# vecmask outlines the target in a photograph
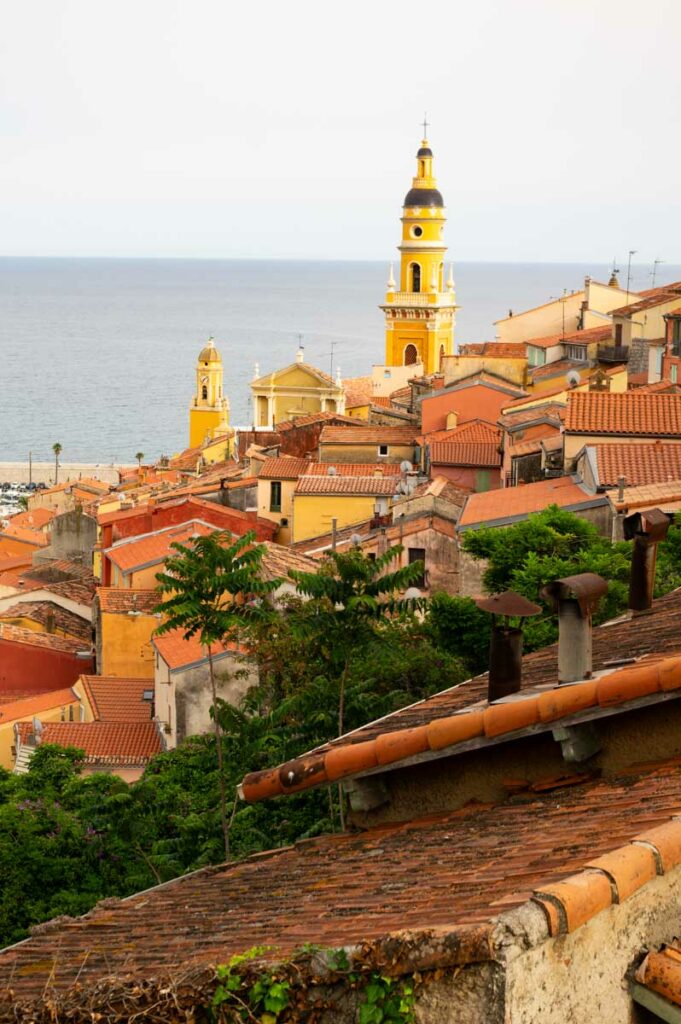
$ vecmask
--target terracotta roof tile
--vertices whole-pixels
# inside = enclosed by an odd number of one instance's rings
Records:
[[[673,511],[681,507],[681,479],[667,481],[626,488],[623,500],[619,501],[619,492],[615,489],[608,491],[607,495],[615,508],[619,511],[650,508],[659,506],[662,510]]]
[[[273,457],[266,460],[263,464],[259,474],[259,478],[266,479],[285,479],[294,480],[307,471],[310,464],[309,460],[291,457]]]
[[[524,518],[553,504],[563,508],[579,507],[591,502],[597,505],[604,503],[604,498],[591,493],[571,475],[538,482],[473,494],[468,497],[459,522],[459,528],[469,528],[477,525],[504,524]]]
[[[273,542],[264,541],[263,545],[265,549],[262,562],[261,577],[267,580],[280,579],[286,579],[290,571],[311,572],[317,572],[319,568],[318,562],[302,553],[294,550],[287,546],[280,545]]]
[[[92,627],[91,622],[51,601],[41,601],[32,602],[19,602],[0,613],[0,619],[7,620],[14,618],[22,618],[31,620],[43,626],[46,632],[60,630],[79,641],[82,647],[89,648],[92,641]]]
[[[76,693],[69,687],[56,690],[52,690],[14,700],[0,705],[0,722],[4,723],[22,718],[28,718],[58,707],[64,707],[79,703],[79,699]]]
[[[85,751],[85,763],[109,763],[143,765],[164,749],[156,724],[152,721],[120,722],[94,721],[96,722],[44,722],[40,742],[77,747]]]
[[[394,475],[382,476],[318,476],[306,475],[299,478],[294,491],[294,495],[334,494],[339,495],[391,495],[395,493],[396,481]]]
[[[669,285],[660,289],[656,289],[650,293],[640,293],[644,296],[639,301],[620,307],[611,311],[610,316],[626,317],[672,301],[678,301],[679,294],[681,293],[681,285]]]
[[[13,525],[11,523],[4,530],[0,531],[0,541],[3,537],[8,538],[37,547],[46,547],[49,543],[49,539],[42,531]]]
[[[315,476],[326,476],[331,475],[344,476],[398,476],[402,474],[400,464],[383,462],[372,463],[316,462],[308,464],[304,475]],[[336,472],[329,474],[330,467]]]
[[[155,980],[162,993],[164,978],[228,961],[233,955],[256,945],[266,945],[265,959],[277,961],[309,942],[328,948],[346,947],[350,954],[368,940],[374,942],[392,973],[498,959],[494,931],[497,920],[530,900],[544,909],[550,934],[573,930],[641,884],[648,884],[650,857],[635,844],[638,836],[651,834],[653,848],[661,829],[681,834],[681,823],[673,821],[681,795],[681,770],[672,762],[644,775],[585,784],[562,790],[558,801],[553,793],[517,797],[500,806],[472,806],[453,813],[375,828],[356,834],[323,836],[236,863],[205,869],[43,931],[0,953],[0,978],[9,1010],[27,1004],[26,1013],[55,1012],[55,1000],[78,981],[77,1000],[91,1010],[110,1006],[111,985],[118,985],[117,991]],[[161,1005],[161,1019],[172,1019],[174,992]],[[608,866],[587,868],[594,860]]]
[[[148,615],[153,614],[155,608],[159,602],[159,596],[155,590],[147,589],[123,589],[98,587],[96,592],[102,612],[109,614],[128,614],[135,611]]]
[[[645,957],[635,975],[637,981],[649,990],[657,993],[674,1006],[681,1007],[681,948],[677,941],[672,944],[664,946],[659,950],[652,950]]]
[[[207,648],[203,646],[197,635],[186,640],[182,630],[178,629],[152,638],[152,643],[161,657],[172,671],[199,664],[208,660]],[[219,658],[229,652],[238,652],[241,648],[235,643],[217,643],[212,645],[213,659]]]
[[[277,423],[275,429],[276,433],[283,433],[311,425],[333,421],[341,424],[345,423],[352,425],[356,424],[356,420],[338,413],[326,412],[317,412],[303,415]]]
[[[18,627],[5,622],[0,622],[0,639],[9,642],[37,647],[58,652],[73,654],[90,649],[91,643],[85,644],[80,640]]]
[[[434,431],[424,436],[427,442],[450,442],[448,441],[499,444],[501,437],[501,432],[497,426],[481,419],[474,419],[451,429]]]
[[[192,538],[198,536],[207,536],[217,531],[218,527],[206,523],[198,519],[193,519],[177,526],[167,527],[152,533],[129,539],[121,540],[105,551],[110,561],[125,573],[144,566],[159,564],[172,554],[172,544],[177,543],[191,545]]]
[[[322,430],[320,437],[320,444],[347,444],[351,445],[366,444],[378,445],[382,444],[402,446],[413,445],[418,432],[417,427],[407,426],[389,426],[375,425],[357,426],[354,420],[352,426],[325,426]]]
[[[488,342],[463,344],[460,347],[459,355],[471,355],[501,358],[522,358],[526,356],[526,342],[511,342],[492,341]]]
[[[9,522],[9,526],[38,530],[48,525],[57,514],[54,510],[39,507],[32,510],[20,512],[12,516]]]
[[[430,450],[431,462],[434,466],[441,465],[487,467],[496,467],[501,465],[501,456],[499,449],[498,442],[490,444],[470,442],[436,442],[431,445]]]
[[[624,443],[604,444],[589,446],[596,455],[599,481],[602,486],[611,487],[616,486],[620,478],[624,476],[627,486],[636,486],[681,479],[681,445],[655,441],[640,443],[629,441]]]
[[[568,395],[568,404],[564,430],[570,433],[603,434],[622,434],[636,436],[677,436],[681,441],[681,395],[643,393],[638,390],[625,392],[573,392]]]
[[[95,720],[105,722],[147,722],[152,720],[152,703],[143,699],[145,692],[154,691],[153,681],[147,679],[116,677],[108,677],[93,675],[81,675],[80,679],[91,706]]]

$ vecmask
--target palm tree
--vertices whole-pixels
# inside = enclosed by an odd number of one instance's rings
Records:
[[[156,575],[159,593],[168,597],[154,609],[167,618],[155,631],[158,636],[179,628],[187,640],[197,635],[207,650],[213,706],[212,710],[217,752],[220,794],[220,807],[225,856],[228,861],[230,855],[221,729],[213,657],[215,645],[237,639],[245,624],[270,612],[266,598],[283,582],[277,579],[266,581],[261,578],[261,569],[265,546],[254,544],[255,535],[252,531],[235,540],[225,531],[195,538],[192,547],[177,543],[172,545],[177,554],[166,560],[165,571]]]
[[[137,452],[135,456],[135,458],[138,462],[138,466],[141,471],[142,460],[143,462],[144,457],[144,453],[142,452]]]
[[[58,483],[59,461],[59,457],[62,451],[62,445],[58,442],[52,445],[52,450],[55,456],[55,487]]]
[[[302,619],[302,628],[326,637],[331,672],[338,678],[338,736],[342,735],[344,727],[345,689],[353,651],[366,644],[376,636],[376,626],[380,621],[413,611],[423,606],[424,599],[397,596],[422,578],[424,566],[422,560],[388,572],[391,563],[402,553],[402,547],[395,546],[373,561],[358,547],[346,552],[330,551],[326,566],[318,573],[292,571],[288,574],[295,582],[298,593],[313,601],[317,607],[315,617]],[[339,786],[341,827],[344,828],[343,802]]]

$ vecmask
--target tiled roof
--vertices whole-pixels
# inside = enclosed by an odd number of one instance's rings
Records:
[[[89,649],[90,644],[85,644],[80,640],[74,639],[17,627],[6,622],[0,622],[0,639],[9,642],[23,644],[57,652],[75,654]]]
[[[203,970],[212,979],[215,964],[228,962],[233,955],[262,944],[267,962],[289,957],[305,943],[347,950],[351,959],[367,941],[384,972],[395,974],[504,959],[499,943],[507,913],[530,902],[544,910],[545,924],[533,941],[538,945],[554,935],[571,932],[653,880],[657,872],[670,873],[681,861],[681,823],[675,820],[681,795],[681,769],[671,761],[639,774],[564,788],[559,792],[532,792],[497,806],[472,805],[458,811],[348,834],[322,836],[235,863],[205,869],[43,930],[0,954],[0,985],[5,994],[2,1008],[15,1019],[63,1019],[58,1000],[70,988],[74,1004],[117,1024],[125,1019],[126,995],[150,987],[158,1020],[177,1020],[178,988],[163,981]],[[113,1017],[111,1005],[122,1007]]]
[[[123,722],[127,723],[152,721],[151,702],[143,699],[144,693],[154,689],[153,682],[147,679],[82,675],[80,679],[91,706],[95,720],[105,722]]]
[[[77,479],[70,479],[62,482],[49,488],[44,489],[39,493],[43,497],[47,495],[59,493],[74,488],[78,488],[84,491],[91,492],[90,496],[102,494],[107,494],[113,489],[111,485],[102,481],[91,478],[81,478]]]
[[[36,602],[20,602],[6,609],[0,614],[0,618],[6,620],[14,618],[25,618],[40,624],[49,632],[55,629],[65,632],[79,641],[82,647],[89,647],[92,641],[92,627],[89,621],[51,601],[38,601]]]
[[[563,334],[562,332],[539,338],[528,339],[527,344],[538,348],[548,348],[565,343],[570,344],[582,344],[587,345],[607,340],[612,337],[613,326],[609,321],[607,324],[579,331],[574,331]]]
[[[681,948],[677,939],[674,942],[659,949],[648,952],[635,974],[635,980],[641,984],[650,991],[656,993],[673,1006],[681,1007]],[[656,1015],[660,1021],[666,1018]]]
[[[674,657],[663,659],[655,657],[583,682],[532,690],[525,687],[521,697],[489,704],[484,700],[471,707],[448,716],[437,716],[407,730],[401,724],[391,731],[389,718],[378,724],[378,733],[372,738],[367,737],[367,730],[360,730],[276,768],[252,773],[244,778],[241,789],[244,799],[253,802],[330,783],[365,773],[380,766],[396,766],[409,759],[446,750],[448,755],[456,753],[460,744],[477,740],[481,746],[531,727],[552,730],[557,722],[591,709],[595,718],[601,707],[626,706],[641,698],[681,689],[681,649]]]
[[[431,479],[420,484],[403,500],[407,501],[411,499],[426,496],[440,497],[451,502],[456,505],[462,506],[471,489],[455,484],[445,476],[435,474]]]
[[[643,509],[658,507],[665,511],[674,511],[681,507],[681,479],[667,481],[625,488],[623,501],[619,500],[618,490],[614,489],[606,493],[617,511]]]
[[[322,430],[320,437],[320,444],[347,444],[351,445],[366,444],[378,445],[383,444],[403,446],[412,445],[418,432],[417,428],[410,426],[388,426],[374,425],[360,426],[355,425],[351,426],[325,426]]]
[[[637,390],[626,392],[573,392],[568,395],[568,404],[565,422],[565,430],[570,433],[643,435],[658,436],[677,436],[681,440],[681,395],[641,393]]]
[[[327,494],[346,495],[391,495],[395,493],[396,481],[393,475],[385,477],[373,476],[303,476],[299,478],[294,491],[295,495]]]
[[[185,640],[183,630],[177,629],[162,635],[153,637],[152,642],[161,657],[171,670],[176,670],[207,661],[208,657],[207,648],[203,646],[197,635]],[[229,652],[235,652],[240,649],[235,643],[217,643],[212,646],[213,657],[218,658]]]
[[[486,370],[481,370],[461,379],[447,384],[446,390],[450,392],[469,389],[478,386],[489,386],[495,390],[509,395],[526,396],[523,388],[510,382],[501,376]],[[425,396],[425,401],[438,396]]]
[[[540,511],[553,504],[567,509],[591,504],[595,506],[606,503],[604,496],[595,496],[569,476],[533,483],[473,494],[468,497],[459,522],[459,528],[469,528],[476,525],[499,525],[522,519],[531,514]]]
[[[288,431],[315,424],[331,421],[350,424],[355,424],[356,420],[337,413],[327,412],[319,412],[302,415],[289,420],[282,421],[276,424],[275,433],[284,433]]]
[[[387,476],[399,476],[402,472],[400,464],[383,462],[372,463],[317,462],[308,464],[304,475],[315,476],[325,476],[332,475],[343,476],[372,476],[376,475]],[[335,473],[328,474],[330,468],[335,469]]]
[[[109,614],[128,614],[136,611],[147,615],[152,614],[159,601],[159,596],[155,590],[147,589],[123,589],[98,587],[96,592],[102,612]]]
[[[13,540],[39,547],[46,547],[49,543],[49,539],[44,533],[39,530],[12,525],[10,520],[10,525],[0,532],[0,540],[4,537],[13,539]]]
[[[155,755],[163,750],[162,742],[155,723],[150,720],[133,722],[47,722],[42,725],[41,742],[76,747],[84,750],[86,763],[106,763],[144,765]]]
[[[79,698],[71,688],[63,688],[56,690],[52,690],[14,700],[0,705],[0,723],[4,723],[22,718],[28,718],[58,707],[64,707],[79,703]]]
[[[664,378],[658,381],[651,383],[647,383],[647,374],[644,374],[646,380],[641,386],[636,388],[640,393],[664,393],[677,394],[681,392],[681,385],[673,382],[669,379]],[[632,379],[630,375],[629,382],[631,388],[632,386]]]
[[[43,528],[50,523],[57,513],[50,509],[40,507],[29,511],[23,511],[12,516],[8,524],[14,527],[18,527],[36,530]]]
[[[500,443],[501,433],[498,427],[482,419],[475,419],[450,429],[434,431],[426,435],[426,441],[452,442]]]
[[[259,474],[259,478],[266,479],[285,479],[292,480],[296,479],[306,471],[310,465],[309,460],[291,457],[273,457],[267,459],[263,464]]]
[[[655,289],[653,293],[641,293],[644,297],[638,301],[618,308],[611,311],[610,316],[627,316],[641,312],[672,301],[678,301],[679,294],[681,293],[681,285],[672,285],[664,286],[660,289]]]
[[[193,519],[178,526],[167,527],[155,532],[144,535],[138,538],[127,539],[118,542],[106,550],[106,554],[110,561],[123,572],[129,572],[137,568],[163,562],[169,555],[173,554],[172,545],[176,543],[191,545],[192,538],[199,536],[207,536],[217,531],[217,527],[205,523],[197,519]]]
[[[264,541],[263,545],[265,549],[262,562],[261,573],[262,578],[266,580],[285,579],[290,571],[311,572],[317,572],[319,567],[318,563],[302,553],[293,550],[289,547],[280,545],[273,542]]]
[[[430,449],[431,463],[435,465],[494,467],[501,465],[501,455],[499,451],[498,442],[490,444],[470,442],[437,442],[432,444]]]
[[[636,486],[681,479],[681,445],[656,441],[637,443],[630,441],[624,443],[600,444],[589,446],[596,456],[597,462],[599,484],[608,487],[615,487],[623,476],[628,486]]]
[[[681,281],[657,286],[649,289],[641,290],[637,293],[641,297],[648,297],[662,294],[670,291],[674,292],[675,291],[681,293]]]
[[[460,346],[460,355],[483,356],[501,358],[522,358],[526,356],[526,342],[509,342],[491,341],[489,342],[465,344]]]

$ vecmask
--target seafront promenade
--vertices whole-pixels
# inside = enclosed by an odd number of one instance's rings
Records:
[[[55,468],[54,460],[49,462],[34,462],[30,466],[28,461],[22,462],[0,462],[0,483],[7,482],[24,484],[31,482],[50,485],[54,484]],[[59,462],[59,480],[76,479],[81,477],[94,478],[110,483],[117,484],[119,480],[118,471],[127,467],[121,464]]]

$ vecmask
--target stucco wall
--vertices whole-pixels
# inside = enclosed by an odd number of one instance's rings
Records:
[[[670,940],[678,934],[681,915],[681,868],[677,868],[665,875],[654,879],[621,904],[604,911],[573,933],[546,942],[520,956],[507,966],[505,1021],[515,1024],[630,1024],[637,1020],[625,978],[631,963],[644,947]]]
[[[447,429],[447,415],[452,412],[457,413],[457,426],[475,419],[481,419],[496,425],[502,409],[517,397],[497,389],[483,384],[472,384],[456,390],[438,392],[432,396],[423,399],[421,403],[422,431],[427,434],[433,431]]]
[[[380,441],[374,443],[360,444],[355,445],[326,443],[320,444],[320,461],[326,463],[360,463],[375,466],[377,462],[400,463],[405,460],[413,463],[415,454],[415,445],[398,445],[388,444],[388,455],[379,455]],[[373,475],[372,471],[369,475]]]
[[[83,513],[82,509],[79,505],[73,510],[56,516],[51,523],[50,546],[38,552],[34,560],[36,562],[54,558],[59,559],[81,557],[85,565],[91,565],[93,551],[97,538],[97,524],[96,519]]]
[[[520,312],[495,323],[496,335],[497,339],[503,342],[520,342],[560,333],[564,330],[569,333],[577,329],[580,314],[585,295],[584,291],[579,291],[565,297],[526,311]]]
[[[346,495],[339,494],[329,495],[307,495],[299,494],[294,496],[292,523],[292,534],[294,542],[325,534],[331,531],[333,518],[337,519],[338,530],[373,518],[375,505],[378,498],[374,496]],[[381,496],[380,501],[385,502],[388,496]]]

